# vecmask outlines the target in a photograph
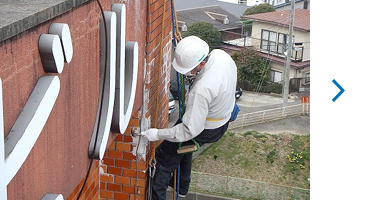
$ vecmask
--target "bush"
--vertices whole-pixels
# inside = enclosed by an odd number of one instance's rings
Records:
[[[253,6],[245,10],[244,15],[249,15],[261,13],[270,12],[276,11],[275,10],[274,6],[271,5],[267,3],[263,3],[265,4],[261,4]]]
[[[268,72],[270,71],[270,67],[269,63],[266,58],[261,57],[258,53],[257,49],[253,48],[245,48],[238,52],[234,52],[232,56],[233,60],[234,60],[238,70],[238,80],[247,80],[252,83],[257,85],[258,83],[262,82],[262,85],[264,85],[268,82],[269,78]]]
[[[267,154],[266,158],[266,162],[268,163],[272,163],[270,164],[274,163],[274,160],[276,156],[276,150],[275,149],[271,151]]]
[[[280,83],[271,83],[267,84],[268,85],[262,87],[261,91],[265,93],[271,93],[282,94],[282,84]]]
[[[268,83],[266,84],[261,86],[261,87],[259,90],[259,92],[267,93],[271,93],[282,94],[282,84],[280,83]],[[238,84],[243,90],[249,91],[253,91],[253,92],[257,91],[257,85],[245,80],[241,81],[239,81]]]

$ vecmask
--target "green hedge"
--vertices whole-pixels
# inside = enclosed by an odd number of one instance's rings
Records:
[[[272,83],[268,83],[265,85],[261,86],[259,92],[266,93],[273,93],[282,94],[282,84],[280,83],[276,83],[270,82]],[[257,85],[253,84],[252,84],[248,81],[239,81],[239,85],[242,89],[247,91],[251,91],[255,92],[257,89]]]

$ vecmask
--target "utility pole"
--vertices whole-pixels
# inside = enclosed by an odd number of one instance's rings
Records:
[[[288,102],[289,86],[290,67],[292,50],[293,42],[293,32],[294,18],[294,14],[295,0],[291,0],[290,20],[289,30],[288,45],[287,53],[285,63],[284,72],[283,99],[283,107],[286,107]]]

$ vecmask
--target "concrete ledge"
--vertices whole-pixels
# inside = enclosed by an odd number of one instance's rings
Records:
[[[19,1],[9,0],[2,0],[0,3],[0,11],[1,15],[0,22],[0,42],[4,41],[40,24],[58,16],[74,8],[79,6],[84,3],[91,1],[92,0],[28,0]]]

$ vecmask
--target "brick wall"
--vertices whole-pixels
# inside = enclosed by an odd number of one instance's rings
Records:
[[[171,38],[172,24],[170,0],[166,0],[164,22],[162,27],[164,9],[162,0],[152,0],[149,8],[150,16],[147,16],[146,57],[146,74],[142,75],[146,77],[144,92],[148,95],[144,95],[144,101],[148,103],[143,106],[142,111],[137,113],[132,117],[128,127],[124,135],[118,135],[109,146],[105,154],[105,156],[101,164],[100,185],[100,199],[121,199],[140,200],[145,198],[148,168],[148,163],[149,154],[145,155],[145,159],[140,159],[136,157],[135,147],[138,139],[135,140],[131,135],[131,129],[137,130],[140,126],[140,117],[150,118],[151,128],[155,123],[158,128],[167,127],[168,121],[168,94],[169,90],[171,51],[172,45]],[[139,79],[143,80],[143,76]]]
[[[84,178],[90,161],[87,155],[88,149],[88,142],[91,136],[94,125],[99,92],[99,20],[100,16],[98,7],[95,1],[91,1],[58,17],[49,20],[0,43],[0,75],[2,80],[4,115],[4,128],[5,136],[12,134],[10,131],[40,77],[44,75],[57,75],[60,80],[60,90],[56,102],[44,127],[30,153],[24,163],[7,187],[8,200],[23,200],[41,199],[46,193],[58,193],[67,198]],[[69,65],[65,64],[62,74],[50,73],[45,73],[42,65],[38,48],[38,42],[41,34],[48,33],[49,24],[56,23],[67,23],[70,27],[74,51],[73,57]],[[96,180],[97,167],[95,163],[92,173],[93,175],[87,188],[94,197],[98,190],[100,182]],[[32,0],[27,3],[32,4]]]
[[[80,196],[80,199],[96,200],[99,199],[99,184],[100,180],[99,165],[100,161],[94,161],[91,168],[89,177]],[[78,197],[81,189],[84,183],[84,179],[83,179],[72,192],[66,200],[76,200]]]
[[[55,22],[68,24],[71,31],[74,53],[70,65],[65,64],[63,72],[58,75],[61,85],[60,92],[54,107],[43,130],[31,152],[19,171],[7,187],[9,200],[14,199],[39,199],[48,193],[55,193],[62,194],[65,199],[75,200],[83,186],[90,160],[87,155],[89,142],[94,126],[99,93],[99,21],[101,14],[96,1],[88,1],[81,5],[7,40],[0,42],[0,73],[3,85],[4,123],[5,137],[8,134],[39,78],[46,74],[43,69],[38,49],[38,41],[41,34],[48,33],[48,29],[51,23]],[[150,0],[150,7],[147,1],[125,0],[127,10],[126,41],[137,41],[139,45],[139,65],[137,86],[132,118],[127,129],[124,134],[111,133],[108,140],[108,146],[103,161],[94,161],[80,199],[145,199],[148,154],[137,162],[135,149],[138,139],[131,137],[131,130],[138,130],[142,116],[148,119],[153,126],[160,128],[166,127],[168,123],[168,99],[170,72],[172,28],[170,0],[166,0],[164,9],[162,0]],[[100,0],[105,10],[110,10],[111,3],[123,1],[111,0]]]
[[[136,164],[136,157],[133,151],[134,147],[133,143],[133,139],[131,136],[131,129],[137,129],[139,122],[139,117],[137,112],[132,118],[127,129],[123,135],[118,135],[106,150],[105,155],[100,167],[100,199],[135,199],[135,193],[136,195],[136,199],[145,199],[145,190],[147,173],[144,172],[147,165],[145,161],[140,161]],[[139,171],[135,170],[138,165]]]
[[[166,1],[165,7],[162,6],[164,1],[158,0],[152,0],[150,10],[150,22],[147,27],[147,38],[148,42],[147,49],[147,69],[145,90],[148,91],[147,100],[148,98],[147,110],[146,108],[145,118],[150,118],[151,123],[151,127],[162,128],[167,127],[168,121],[168,92],[170,76],[171,58],[170,59],[172,44],[171,42],[172,38],[172,28],[171,5],[171,0]],[[163,12],[165,13],[163,18]]]

